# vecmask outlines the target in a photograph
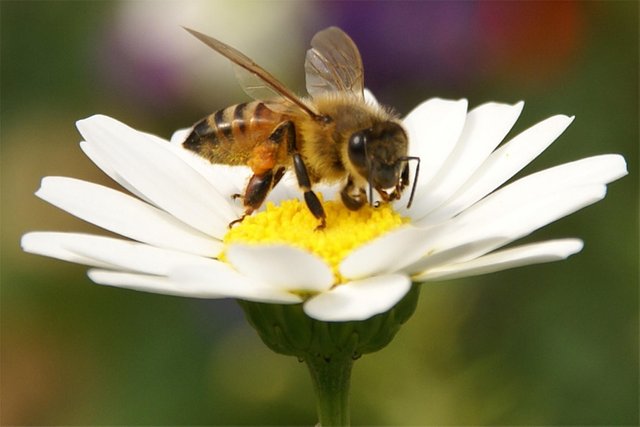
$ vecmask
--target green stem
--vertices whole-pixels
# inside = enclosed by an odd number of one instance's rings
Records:
[[[325,427],[341,427],[350,425],[349,400],[349,391],[351,372],[353,362],[353,358],[349,355],[341,355],[330,358],[326,358],[314,355],[305,357],[305,361],[310,371],[316,395],[317,409],[319,420],[318,426]]]

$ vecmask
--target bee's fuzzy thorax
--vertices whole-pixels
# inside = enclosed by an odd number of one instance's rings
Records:
[[[346,174],[353,177],[363,185],[366,181],[359,179],[359,175],[348,159],[348,141],[352,134],[360,130],[369,128],[378,123],[391,121],[401,124],[389,110],[378,104],[366,102],[360,97],[353,94],[338,92],[328,92],[309,101],[318,113],[331,119],[327,124],[320,126],[314,120],[307,118],[298,121],[298,137],[303,141],[302,152],[311,174],[316,182],[320,181],[332,183],[343,182]]]

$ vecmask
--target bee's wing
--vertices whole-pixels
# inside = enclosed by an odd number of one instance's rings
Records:
[[[273,101],[269,103],[269,108],[273,111],[282,113],[286,113],[292,110],[299,109],[293,102],[264,81],[263,79],[240,65],[234,63],[233,68],[238,82],[246,94],[254,99],[262,101],[266,100]]]
[[[307,51],[305,64],[307,92],[313,97],[325,92],[344,91],[355,94],[363,99],[364,79],[362,59],[357,47],[351,38],[337,27],[330,27],[317,33],[311,41],[312,48]]]
[[[271,95],[276,94],[288,102],[286,103],[291,103],[312,117],[316,117],[318,115],[296,95],[280,82],[272,75],[246,56],[234,48],[216,39],[191,29],[185,27],[186,30],[207,45],[230,60],[249,73],[250,78],[247,77],[247,73],[236,73],[246,93],[253,97],[260,96],[267,94]],[[265,92],[266,88],[270,89]]]

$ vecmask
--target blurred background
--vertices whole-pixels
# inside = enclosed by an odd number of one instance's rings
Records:
[[[636,425],[638,418],[638,7],[637,1],[483,2],[164,1],[158,2],[1,1],[1,35],[2,268],[1,273],[1,424],[6,425],[315,425],[315,408],[306,368],[294,359],[270,353],[248,326],[234,301],[201,301],[94,286],[86,277],[84,267],[21,253],[19,237],[30,230],[101,231],[53,208],[32,195],[44,175],[66,175],[115,186],[81,154],[75,120],[97,113],[108,114],[136,128],[165,137],[217,109],[246,100],[228,64],[180,28],[187,25],[238,47],[298,92],[304,91],[303,55],[314,32],[333,24],[348,32],[362,51],[367,85],[380,100],[404,115],[427,97],[468,98],[472,107],[488,101],[527,102],[513,134],[555,113],[576,115],[576,120],[562,137],[522,173],[527,173],[579,158],[609,152],[625,154],[631,174],[610,186],[607,199],[535,233],[528,241],[580,235],[585,241],[584,251],[565,262],[528,267],[474,278],[425,285],[417,312],[386,350],[362,358],[355,366],[352,393],[352,420],[355,425]]]

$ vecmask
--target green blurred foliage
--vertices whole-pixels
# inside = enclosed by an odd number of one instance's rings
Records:
[[[101,77],[104,42],[123,3],[62,1],[1,1],[0,6],[1,63],[0,82],[0,141],[2,153],[2,221],[0,421],[2,425],[238,425],[315,424],[314,403],[306,369],[294,359],[271,354],[247,325],[234,301],[201,301],[146,294],[91,285],[82,267],[21,253],[18,238],[29,230],[72,230],[104,233],[34,198],[41,176],[68,175],[113,186],[79,151],[75,120],[98,112],[116,116],[136,127],[168,137],[175,128],[185,127],[207,112],[184,96],[169,108],[132,100]],[[638,8],[637,2],[578,2],[585,23],[580,46],[569,66],[542,80],[526,75],[488,74],[467,84],[428,84],[383,91],[383,99],[405,113],[417,102],[430,96],[468,97],[472,106],[490,100],[528,102],[514,133],[558,112],[578,117],[568,131],[523,173],[595,154],[613,152],[625,154],[631,174],[610,186],[606,200],[538,231],[530,240],[578,235],[585,240],[585,250],[567,261],[425,286],[417,312],[387,349],[357,361],[353,377],[352,418],[355,425],[632,425],[638,421]],[[291,28],[275,28],[300,38],[317,27],[323,3],[307,3]],[[234,84],[230,72],[216,76],[222,85]],[[120,72],[134,80],[136,71],[123,63]],[[293,8],[293,2],[273,2],[274,8]],[[219,107],[234,101],[212,98],[211,102]],[[233,7],[231,2],[214,2],[214,7]],[[238,31],[250,30],[252,26],[238,22]],[[252,2],[239,2],[241,8],[250,11]],[[198,93],[197,81],[186,92]],[[361,3],[364,17],[369,4]]]

